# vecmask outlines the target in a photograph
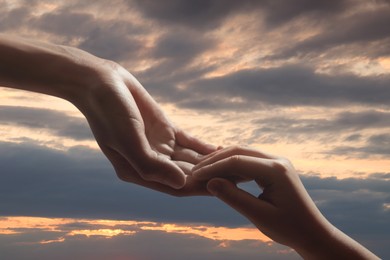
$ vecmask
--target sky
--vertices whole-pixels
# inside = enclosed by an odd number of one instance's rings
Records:
[[[301,175],[302,181],[318,207],[332,223],[384,259],[390,258],[390,48],[390,1],[386,0],[266,0],[262,1],[246,0],[168,0],[156,1],[146,0],[54,1],[0,0],[0,33],[77,47],[103,58],[116,61],[135,75],[175,124],[207,142],[225,146],[240,144],[253,147],[289,158]],[[108,161],[99,150],[84,117],[72,104],[60,99],[39,94],[0,87],[0,254],[6,259],[256,259],[300,259],[295,252],[286,247],[273,242],[254,228],[250,222],[214,198],[206,197],[177,198],[119,181]],[[252,184],[246,184],[246,190],[258,192]]]

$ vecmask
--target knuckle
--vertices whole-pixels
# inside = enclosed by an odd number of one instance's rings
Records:
[[[272,168],[274,168],[277,173],[280,174],[287,174],[289,171],[288,163],[284,160],[278,159],[279,160],[275,160],[272,164]]]
[[[239,155],[234,155],[230,157],[229,156],[228,163],[229,161],[229,166],[233,168],[237,167],[240,164],[241,160],[241,156]]]
[[[293,172],[294,168],[289,160],[289,159],[282,157],[279,158],[273,161],[273,167],[276,171],[277,173],[284,174],[288,174],[292,172]]]
[[[280,157],[278,160],[282,162],[286,167],[290,167],[291,165],[291,164],[290,160],[284,157]]]

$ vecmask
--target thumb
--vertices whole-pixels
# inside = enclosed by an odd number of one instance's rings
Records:
[[[151,160],[140,171],[141,177],[146,180],[158,182],[162,184],[167,185],[175,189],[180,189],[185,185],[186,179],[185,175],[182,169],[177,165],[170,160],[162,156],[156,156]]]
[[[269,205],[255,197],[251,194],[237,187],[235,184],[228,180],[220,178],[215,178],[210,180],[207,184],[207,190],[213,195],[227,204],[234,209],[239,212],[253,222],[256,218],[255,213],[263,210],[265,211]]]

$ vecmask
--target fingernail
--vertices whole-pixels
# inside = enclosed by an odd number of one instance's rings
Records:
[[[217,196],[220,191],[221,190],[223,185],[220,181],[216,180],[212,180],[210,181],[209,181],[207,185],[207,189],[212,195]]]

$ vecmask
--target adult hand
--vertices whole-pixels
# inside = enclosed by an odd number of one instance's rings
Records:
[[[86,97],[74,101],[75,105],[83,112],[87,119],[99,145],[114,167],[120,179],[177,196],[198,195],[208,195],[205,183],[194,181],[191,177],[191,168],[200,161],[203,155],[215,151],[215,147],[190,136],[183,131],[175,127],[167,118],[158,105],[135,78],[126,70],[114,63],[108,61],[100,71],[98,78],[102,84],[93,89]]]
[[[74,104],[86,117],[101,149],[112,163],[119,177],[123,180],[179,196],[203,194],[208,194],[204,183],[194,182],[189,175],[194,164],[198,163],[202,155],[212,152],[215,148],[194,138],[172,125],[156,103],[137,80],[127,71],[122,67],[114,62],[102,59],[76,48],[15,38],[7,35],[0,35],[0,86],[21,89],[56,96],[67,100]]]
[[[323,216],[315,205],[302,184],[298,175],[289,161],[283,158],[248,148],[232,147],[213,153],[208,156],[193,169],[193,178],[203,181],[209,180],[207,187],[209,192],[242,214],[255,224],[258,229],[275,241],[293,248],[305,258],[314,259],[376,259],[376,256],[330,224]],[[257,197],[237,187],[235,182],[254,180],[263,192]]]

